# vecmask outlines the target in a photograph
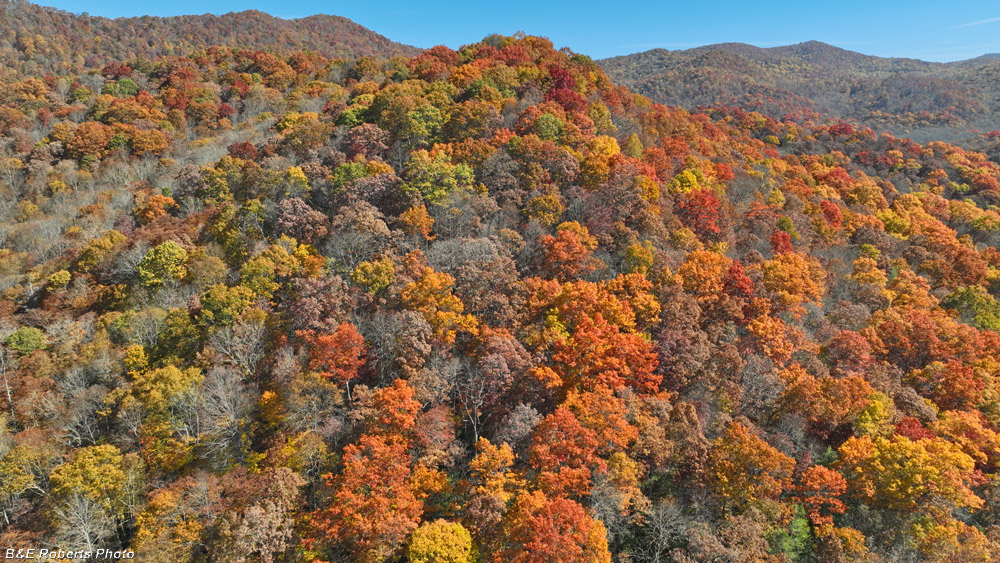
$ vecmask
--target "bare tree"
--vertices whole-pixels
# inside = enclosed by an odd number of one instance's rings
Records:
[[[251,394],[245,386],[239,373],[228,367],[218,367],[211,370],[204,381],[200,394],[201,398],[200,411],[203,424],[199,439],[206,453],[220,467],[226,467],[234,460],[241,460],[245,437],[244,426],[253,403]]]
[[[636,543],[635,561],[646,563],[664,563],[674,561],[670,553],[675,548],[683,545],[689,528],[690,520],[676,503],[669,500],[662,500],[647,512],[643,529],[643,540]]]
[[[9,379],[8,372],[12,365],[12,359],[6,347],[0,347],[0,376],[3,380],[4,388],[12,422],[16,423],[16,416],[14,408],[12,390]]]
[[[213,348],[224,356],[229,364],[236,368],[246,377],[256,377],[259,364],[265,353],[267,344],[267,328],[263,318],[240,318],[232,326],[228,326],[214,332],[210,338],[210,342]]]
[[[56,521],[54,537],[57,544],[66,549],[72,551],[81,550],[93,552],[108,538],[114,534],[114,520],[101,505],[100,502],[80,493],[74,493],[55,506],[53,510],[53,515]]]

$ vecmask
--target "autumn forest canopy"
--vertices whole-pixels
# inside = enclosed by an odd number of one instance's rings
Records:
[[[0,548],[130,549],[141,562],[377,563],[990,562],[1000,560],[1000,181],[995,135],[971,131],[993,106],[938,105],[938,115],[889,108],[874,117],[856,96],[823,100],[811,91],[760,74],[754,84],[718,79],[717,69],[744,64],[716,50],[699,64],[678,53],[654,63],[599,63],[540,37],[494,35],[458,49],[404,46],[333,15],[285,21],[261,13],[111,20],[0,1],[0,393]],[[902,94],[952,86],[902,73],[878,88]],[[944,122],[967,133],[954,145],[932,135]],[[787,62],[756,62],[785,77],[798,72]],[[901,133],[900,120],[928,135],[921,144]],[[971,85],[948,100],[981,100]],[[834,64],[809,50],[786,55]],[[631,82],[638,72],[671,79]]]

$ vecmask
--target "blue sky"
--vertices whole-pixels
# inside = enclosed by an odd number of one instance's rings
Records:
[[[476,41],[492,33],[510,34],[518,31],[550,37],[556,45],[599,58],[658,48],[679,49],[721,42],[743,42],[765,47],[796,43],[814,39],[871,55],[909,57],[935,61],[952,61],[1000,51],[1000,5],[993,0],[951,3],[921,0],[902,2],[845,0],[837,3],[774,1],[765,3],[733,0],[705,0],[681,2],[646,0],[641,1],[461,0],[410,2],[399,0],[354,0],[349,2],[256,0],[176,0],[169,3],[126,0],[35,0],[68,11],[108,17],[216,13],[255,9],[288,19],[320,13],[342,15],[393,40],[422,47],[444,44],[453,48]]]

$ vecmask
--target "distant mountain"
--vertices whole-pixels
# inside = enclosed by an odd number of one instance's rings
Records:
[[[285,20],[257,11],[246,11],[218,16],[209,14],[196,16],[119,18],[115,19],[75,14],[22,1],[0,1],[0,65],[17,70],[24,74],[65,73],[102,65],[110,61],[124,61],[138,57],[149,59],[184,54],[211,46],[226,46],[282,52],[311,51],[327,57],[392,56],[416,56],[422,49],[394,42],[343,17],[327,15],[317,15],[295,20]]]
[[[665,104],[687,107],[728,105],[757,111],[774,118],[792,116],[801,119],[844,119],[918,139],[941,138],[956,139],[974,129],[1000,129],[1000,91],[995,86],[1000,75],[1000,54],[990,54],[966,61],[951,63],[936,63],[904,58],[883,58],[861,54],[816,41],[780,47],[762,48],[740,43],[727,43],[675,51],[660,49],[598,61],[612,79]]]

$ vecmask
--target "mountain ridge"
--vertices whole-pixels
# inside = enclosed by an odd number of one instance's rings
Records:
[[[280,52],[309,51],[328,57],[353,58],[364,56],[387,58],[395,56],[417,56],[423,49],[395,42],[342,16],[320,14],[297,19],[283,19],[254,9],[218,15],[211,14],[162,17],[152,16],[113,18],[80,14],[22,1],[0,3],[0,26],[11,31],[0,42],[0,63],[25,75],[37,72],[74,72],[113,60],[121,61],[136,57],[153,58],[182,55],[212,46],[269,49]]]
[[[733,106],[756,111],[776,119],[846,120],[887,132],[901,132],[923,141],[936,136],[954,141],[968,136],[971,129],[992,130],[1000,128],[1000,96],[992,86],[1000,73],[1000,56],[987,54],[969,60],[941,63],[909,58],[885,58],[859,53],[817,41],[768,48],[738,43],[725,43],[680,50],[657,49],[597,61],[611,79],[661,103],[693,109],[698,107]]]

